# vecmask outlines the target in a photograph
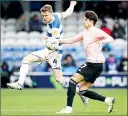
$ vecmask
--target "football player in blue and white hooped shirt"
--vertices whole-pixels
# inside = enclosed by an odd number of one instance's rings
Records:
[[[48,59],[48,61],[51,66],[53,70],[53,72],[57,82],[58,82],[63,85],[64,87],[66,83],[66,79],[63,78],[61,68],[61,62],[62,52],[62,48],[60,45],[57,50],[58,51],[54,51],[54,52],[46,48],[38,51],[33,52],[23,58],[21,67],[20,68],[20,76],[18,81],[14,83],[7,83],[7,86],[12,89],[23,89],[24,81],[29,69],[29,65],[34,62],[38,62],[47,61]],[[70,4],[69,8],[64,12],[60,13],[53,13],[52,6],[50,5],[45,5],[40,9],[42,18],[43,18],[44,23],[48,24],[47,25],[46,32],[48,37],[59,39],[61,36],[62,38],[63,31],[62,26],[60,22],[61,19],[64,18],[65,18],[71,15],[77,2],[75,1],[71,1]],[[47,60],[46,59],[47,57]]]
[[[16,89],[20,90],[23,89],[24,81],[29,69],[29,65],[34,62],[37,62],[48,61],[51,66],[53,70],[54,75],[57,82],[59,82],[62,86],[67,87],[69,83],[69,78],[63,78],[61,68],[62,49],[62,48],[61,44],[55,52],[54,50],[54,52],[46,48],[45,49],[33,52],[23,58],[21,67],[20,68],[20,76],[18,81],[14,83],[7,83],[7,86],[12,89]],[[47,25],[46,31],[48,39],[49,38],[54,38],[58,39],[62,37],[63,31],[62,26],[60,22],[62,18],[65,18],[71,15],[77,2],[75,1],[71,1],[70,4],[69,8],[64,12],[60,13],[53,13],[51,5],[46,5],[42,7],[40,11],[41,11],[41,15],[44,21]],[[79,94],[85,106],[87,106],[88,102],[88,99],[80,94]],[[78,91],[78,88],[77,89]]]

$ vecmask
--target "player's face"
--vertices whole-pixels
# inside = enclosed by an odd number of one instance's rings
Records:
[[[87,30],[89,28],[92,22],[92,21],[88,19],[85,17],[84,18],[84,26]]]
[[[50,12],[46,11],[47,12],[41,12],[41,15],[43,19],[44,23],[46,23],[46,24],[50,22],[51,20],[52,22],[52,14]]]

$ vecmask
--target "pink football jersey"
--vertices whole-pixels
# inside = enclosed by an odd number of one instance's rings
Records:
[[[87,30],[86,28],[85,30],[74,37],[70,39],[66,39],[65,43],[74,43],[80,41],[82,41],[85,51],[86,56],[86,60],[87,58],[86,62],[99,63],[104,63],[105,61],[105,59],[102,53],[102,44],[105,43],[105,41],[103,43],[103,40],[108,38],[112,38],[111,40],[107,41],[106,42],[107,43],[111,42],[112,40],[113,42],[113,38],[111,37],[106,33],[100,29],[95,27],[91,27],[91,28]]]

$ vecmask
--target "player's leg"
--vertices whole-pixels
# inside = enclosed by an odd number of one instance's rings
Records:
[[[85,81],[83,85],[80,86],[80,92],[79,93],[84,96],[94,99],[97,99],[98,101],[98,99],[102,101],[106,100],[105,99],[105,97],[98,95],[95,93],[89,91],[88,88],[90,88],[96,79],[100,74],[101,73],[103,68],[102,65],[102,64],[97,65],[93,64],[89,64],[91,63],[87,64],[83,67],[83,71],[84,70],[82,74],[83,74],[84,78]],[[79,73],[79,70],[78,71]]]
[[[86,80],[90,80],[90,79],[93,75],[93,71],[89,69],[91,68],[89,67],[85,64],[83,64],[77,71],[77,72],[73,77],[73,79],[71,79],[69,85],[67,95],[68,96],[67,99],[67,107],[63,110],[58,113],[66,113],[67,111],[67,114],[69,109],[69,111],[72,110],[72,106],[73,100],[75,94],[74,90],[76,89],[76,84],[80,83],[80,82],[85,80],[85,76],[87,76]]]
[[[115,100],[114,98],[106,97],[97,93],[93,91],[88,90],[92,85],[95,81],[97,77],[101,74],[103,68],[103,64],[99,63],[99,64],[90,63],[92,64],[88,64],[87,67],[83,68],[87,71],[88,69],[88,73],[84,73],[83,75],[84,75],[85,84],[84,82],[83,86],[80,87],[80,94],[87,97],[91,99],[97,100],[107,103],[109,106],[108,110],[109,114],[111,112],[113,108],[113,104]]]
[[[23,89],[23,86],[25,78],[29,70],[29,67],[31,63],[36,62],[40,62],[44,60],[45,60],[45,49],[43,50],[41,50],[33,52],[32,53],[28,55],[23,58],[21,67],[20,68],[20,74],[18,82],[12,83],[7,83],[7,86],[12,89],[19,89],[19,90]],[[44,54],[41,58],[40,54]]]
[[[23,89],[23,87],[24,81],[29,69],[30,64],[33,62],[40,61],[40,60],[41,59],[36,56],[30,54],[26,56],[25,56],[22,61],[22,64],[20,68],[20,74],[18,82],[14,83],[7,83],[7,86],[12,89],[21,89],[19,90]]]
[[[58,82],[64,87],[68,87],[69,83],[69,81],[70,79],[66,77],[65,78],[62,74],[61,66],[61,62],[62,54],[60,54],[56,52],[51,52],[53,53],[49,53],[48,58],[50,66],[51,65],[53,72],[55,78],[57,82]]]
[[[65,78],[62,74],[61,68],[60,70],[61,66],[61,64],[59,64],[58,67],[53,67],[53,71],[56,81],[60,83],[63,87],[68,88],[69,84],[70,78],[66,77]],[[80,83],[80,84],[76,86],[76,91],[80,97],[85,106],[87,107],[88,103],[88,98],[84,96],[83,96],[78,92],[79,90],[79,86],[83,83]],[[57,61],[56,60],[56,62],[57,62]]]
[[[56,113],[68,113],[66,114],[71,113],[72,113],[72,107],[73,101],[76,91],[76,85],[84,80],[83,76],[78,73],[75,73],[71,79],[70,78],[69,85],[67,93],[67,105],[65,109],[63,109],[59,112]]]
[[[81,99],[85,107],[89,106],[88,105],[88,98],[85,96],[81,95],[79,91],[78,90],[77,92]],[[81,81],[83,82],[79,83],[79,89],[80,91],[81,86],[82,88],[84,84],[85,86],[85,81]]]
[[[59,82],[64,88],[68,88],[70,79],[70,77],[67,77],[63,76],[62,71],[60,68],[53,68],[53,73],[57,82]],[[79,88],[77,86],[76,92]]]
[[[104,102],[106,97],[103,96],[98,94],[98,93],[88,90],[92,85],[92,83],[88,82],[86,82],[85,80],[84,85],[81,86],[80,89],[79,93],[84,96],[85,96],[91,99],[102,101]]]
[[[113,97],[106,97],[95,92],[90,90],[88,90],[92,85],[93,84],[89,82],[85,82],[80,88],[80,92],[79,93],[83,96],[85,96],[89,98],[94,100],[98,100],[104,102],[108,105],[108,111],[109,113],[112,112],[113,108],[113,105],[115,101],[115,98]]]
[[[62,71],[59,67],[57,68],[52,68],[53,73],[55,78],[57,82],[61,83],[62,77],[63,79]]]
[[[61,64],[61,59],[62,55],[56,52],[52,52],[48,54],[48,58],[49,64],[50,64],[53,71],[53,73],[55,77],[56,81],[60,83],[63,76],[62,77]]]
[[[74,77],[70,80],[67,94],[68,98],[67,96],[67,107],[61,111],[57,113],[68,113],[72,111],[72,106],[73,100],[75,93],[76,86],[77,84],[82,82],[83,80],[84,82],[84,77],[85,73],[84,75],[85,72],[88,76],[89,73],[91,77],[92,75],[92,74],[88,68],[87,66],[86,68],[86,64],[84,64],[80,67],[79,68],[73,76]],[[79,94],[79,95],[83,96],[80,94]]]

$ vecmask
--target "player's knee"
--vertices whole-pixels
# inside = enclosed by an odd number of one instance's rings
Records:
[[[75,78],[77,77],[73,76],[70,78],[75,81],[77,79]]]
[[[69,81],[69,85],[72,84],[76,86],[78,84],[72,77]]]
[[[93,85],[89,82],[82,82],[84,83],[80,83],[79,86],[80,91],[85,90],[87,90]]]
[[[79,91],[87,90],[90,89],[86,86],[84,86],[80,87],[79,85]]]
[[[76,76],[72,76],[72,78],[71,78],[74,82],[79,83],[80,83],[79,77],[78,79]]]
[[[76,90],[76,87],[77,83],[72,79],[70,79],[69,83],[69,87],[70,91],[69,89],[68,93],[69,91],[75,94]]]

